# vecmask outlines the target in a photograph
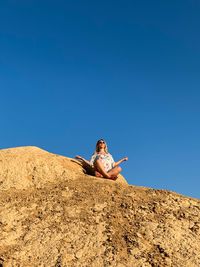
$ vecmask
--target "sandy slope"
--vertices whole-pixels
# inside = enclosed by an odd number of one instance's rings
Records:
[[[179,195],[173,192],[140,187],[129,186],[121,175],[117,181],[111,181],[90,176],[84,173],[81,165],[72,159],[50,153],[35,147],[20,147],[0,150],[0,241],[0,266],[21,266],[25,267],[34,266],[62,267],[66,266],[118,266],[143,267],[158,266],[187,267],[200,266],[200,201]]]

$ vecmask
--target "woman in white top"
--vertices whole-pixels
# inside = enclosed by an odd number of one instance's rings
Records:
[[[90,160],[91,161],[88,161],[82,157],[80,156],[76,156],[77,159],[81,159],[84,163],[88,164],[92,167],[93,167],[95,172],[95,176],[100,177],[102,177],[115,180],[117,179],[117,175],[121,172],[122,168],[118,165],[121,163],[128,160],[128,156],[122,159],[117,162],[115,162],[112,156],[108,151],[108,148],[106,143],[105,140],[101,139],[97,141],[96,146],[95,152],[93,154]]]

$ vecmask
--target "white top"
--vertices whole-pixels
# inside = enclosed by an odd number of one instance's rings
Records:
[[[115,163],[113,158],[111,154],[110,153],[104,154],[106,155],[102,154],[101,154],[97,152],[95,152],[92,156],[90,160],[90,164],[93,166],[94,161],[97,159],[101,159],[103,164],[106,171],[106,172],[110,170],[114,167],[114,163]]]

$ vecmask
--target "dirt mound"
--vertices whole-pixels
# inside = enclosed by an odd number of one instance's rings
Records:
[[[62,267],[75,266],[85,267],[112,266],[121,267],[125,266],[136,267],[160,267],[164,266],[183,267],[200,266],[200,201],[171,192],[127,185],[123,177],[117,182],[93,177],[85,174],[81,166],[69,158],[52,154],[35,147],[24,147],[0,151],[0,160],[1,164],[0,171],[1,186],[0,203],[0,266],[8,267],[15,266],[25,267],[34,266]],[[34,174],[34,178],[28,176]]]
[[[0,150],[0,183],[1,189],[11,189],[9,188],[23,189],[35,187],[36,188],[41,188],[47,183],[53,182],[53,183],[65,180],[69,180],[80,179],[84,175],[84,170],[79,161],[74,159],[50,153],[37,147],[31,146],[21,147]],[[123,176],[119,174],[119,179],[117,179],[117,183],[127,184],[127,183]]]

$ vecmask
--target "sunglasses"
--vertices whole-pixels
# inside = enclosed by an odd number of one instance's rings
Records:
[[[103,141],[99,141],[98,144],[100,143],[104,143],[105,145],[105,142]]]

